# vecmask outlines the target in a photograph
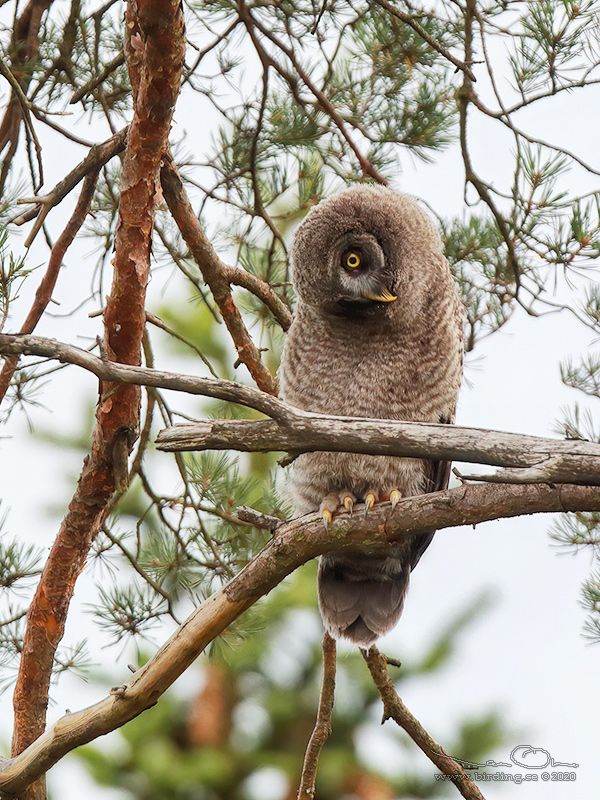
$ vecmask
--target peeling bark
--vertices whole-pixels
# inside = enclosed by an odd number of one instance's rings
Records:
[[[126,26],[130,44],[131,74],[134,81],[134,116],[130,127],[123,169],[112,289],[105,308],[105,350],[109,358],[120,363],[139,364],[145,320],[144,300],[149,274],[150,247],[154,214],[160,200],[159,173],[161,160],[166,148],[173,110],[179,89],[185,46],[183,14],[178,0],[143,1],[128,6]],[[15,722],[12,753],[19,754],[43,733],[54,653],[63,634],[69,605],[77,577],[84,565],[88,551],[109,509],[113,493],[126,483],[127,458],[135,440],[139,423],[140,387],[102,381],[90,454],[86,457],[78,485],[49,556],[28,613],[23,652],[14,697]],[[43,785],[39,782],[28,788],[25,798],[44,797]]]

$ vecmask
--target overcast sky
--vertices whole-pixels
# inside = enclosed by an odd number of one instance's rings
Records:
[[[438,534],[414,574],[404,614],[397,629],[380,642],[385,651],[411,661],[478,593],[490,595],[491,603],[461,638],[450,668],[439,674],[403,682],[402,699],[441,744],[454,737],[455,720],[489,708],[499,708],[511,728],[510,744],[495,756],[505,762],[514,746],[529,745],[549,751],[556,761],[578,763],[576,783],[484,784],[481,788],[487,798],[592,798],[597,792],[598,671],[600,647],[589,645],[581,633],[585,615],[579,604],[581,583],[591,569],[588,554],[562,556],[546,535],[552,518],[538,516],[487,523],[471,528],[445,530]],[[564,314],[535,319],[518,312],[503,330],[480,344],[468,363],[457,415],[457,424],[550,436],[561,407],[586,398],[560,384],[559,360],[585,352],[593,338],[574,318]],[[65,503],[81,465],[81,453],[39,444],[38,433],[46,429],[61,437],[80,431],[83,401],[94,402],[96,379],[70,368],[41,399],[45,406],[31,411],[37,430],[30,434],[23,418],[15,415],[0,438],[0,463],[3,510],[9,510],[7,531],[46,548],[52,543]],[[576,94],[554,100],[553,110],[520,119],[594,163],[597,158],[599,90],[589,90],[584,104]],[[456,148],[450,149],[432,167],[407,160],[393,187],[422,198],[443,217],[458,213],[462,200],[462,170]],[[510,166],[510,141],[475,123],[470,136],[475,165],[484,171],[494,165],[499,181],[505,180]],[[90,282],[90,240],[79,245],[80,263],[71,256],[54,295],[64,310],[75,307]],[[79,344],[101,332],[99,319],[88,320],[86,310],[72,318],[43,320],[36,332]],[[98,688],[67,678],[57,688],[48,721],[99,699]],[[50,773],[59,800],[76,800],[83,790],[81,771],[68,757]],[[179,106],[174,131],[194,131],[199,109]],[[11,693],[0,696],[0,736],[7,737],[11,728]],[[67,171],[63,158],[47,159],[47,186],[53,185]],[[82,615],[77,611],[68,631],[71,641],[83,638],[88,631]],[[598,187],[585,175],[573,172],[572,193]],[[19,321],[32,299],[33,284],[15,307],[14,319]],[[149,309],[160,301],[160,280],[151,283]],[[29,263],[45,263],[46,253],[36,245]],[[115,651],[93,653],[115,667]],[[75,594],[78,607],[85,601],[85,580]],[[55,235],[59,230],[62,211],[49,220]],[[383,748],[382,770],[390,768],[389,752]],[[50,153],[57,140],[44,131]],[[401,769],[400,756],[394,749],[392,761]],[[97,790],[97,797],[111,797],[107,790]],[[450,787],[443,797],[458,796]],[[125,672],[126,655],[118,663]]]

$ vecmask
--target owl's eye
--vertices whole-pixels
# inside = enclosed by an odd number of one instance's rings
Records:
[[[362,266],[362,261],[361,257],[356,251],[350,251],[345,253],[343,259],[343,266],[347,269],[353,271],[358,269]]]

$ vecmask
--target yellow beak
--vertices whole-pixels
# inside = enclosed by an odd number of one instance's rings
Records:
[[[397,296],[390,293],[387,289],[383,289],[381,293],[379,294],[372,293],[363,295],[367,298],[371,300],[385,302],[391,302],[397,299]]]

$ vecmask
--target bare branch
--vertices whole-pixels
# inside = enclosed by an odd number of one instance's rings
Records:
[[[336,669],[336,642],[326,630],[323,639],[322,647],[323,659],[323,671],[318,710],[315,725],[308,744],[302,770],[300,786],[298,792],[298,800],[313,800],[315,793],[316,779],[319,756],[323,746],[331,734],[331,719],[333,710],[334,700]]]
[[[103,380],[126,384],[134,384],[174,390],[234,402],[260,411],[276,419],[282,418],[286,413],[287,407],[279,400],[266,393],[254,388],[226,380],[199,377],[160,371],[108,361],[82,349],[53,340],[35,336],[14,334],[0,334],[0,354],[11,355],[26,354],[42,356],[77,365],[91,372]]]
[[[447,459],[510,468],[486,479],[504,483],[541,482],[600,485],[600,444],[572,439],[562,440],[452,425],[332,416],[301,411],[259,390],[230,381],[177,374],[111,362],[76,347],[40,337],[26,335],[0,334],[0,354],[12,355],[25,354],[43,356],[78,365],[92,372],[103,380],[168,389],[239,403],[270,416],[272,420],[209,420],[165,429],[157,436],[157,446],[164,451],[230,449],[246,452],[285,451],[295,455],[316,450],[381,454],[416,458]]]
[[[105,142],[93,146],[86,157],[46,195],[18,199],[18,204],[35,204],[34,208],[27,211],[14,220],[14,224],[21,225],[37,217],[36,221],[25,243],[26,248],[30,246],[37,233],[41,228],[46,216],[53,207],[59,204],[66,195],[88,174],[96,171],[116,155],[125,149],[129,129],[126,127]]]
[[[462,796],[468,800],[485,800],[474,781],[468,775],[460,763],[451,758],[443,749],[428,733],[421,724],[411,713],[399,697],[393,683],[388,674],[386,666],[386,658],[373,646],[368,651],[360,650],[363,656],[383,701],[384,711],[382,723],[391,718],[407,732],[410,737],[425,754],[440,770],[444,774],[450,777]]]
[[[153,657],[121,686],[95,705],[61,718],[20,755],[2,762],[0,770],[0,797],[9,800],[73,749],[115,729],[155,704],[159,698],[198,656],[211,641],[248,608],[303,563],[327,551],[360,546],[384,549],[408,536],[459,525],[474,525],[483,521],[534,513],[600,510],[600,491],[597,487],[561,486],[467,485],[452,490],[402,499],[392,514],[390,504],[381,504],[372,508],[368,516],[342,513],[324,530],[320,514],[311,514],[285,524],[255,558],[223,588],[202,603]]]
[[[165,199],[173,216],[213,295],[236,347],[241,362],[245,364],[259,388],[273,395],[277,395],[277,381],[263,363],[259,350],[253,342],[233,301],[226,265],[221,262],[206,235],[190,204],[175,166],[170,159],[166,159],[161,172],[161,178]]]
[[[167,451],[221,449],[249,452],[283,451],[297,455],[304,452],[325,451],[366,453],[420,458],[449,459],[509,468],[490,476],[462,476],[466,478],[508,483],[561,482],[600,485],[600,444],[578,440],[561,440],[452,425],[330,416],[304,412],[287,406],[285,417],[277,422],[270,420],[206,420],[191,424],[177,425],[159,432],[156,442],[158,448]]]
[[[261,529],[273,531],[284,523],[280,518],[265,514],[247,506],[241,506],[236,509],[237,517],[241,521],[252,525]]]

